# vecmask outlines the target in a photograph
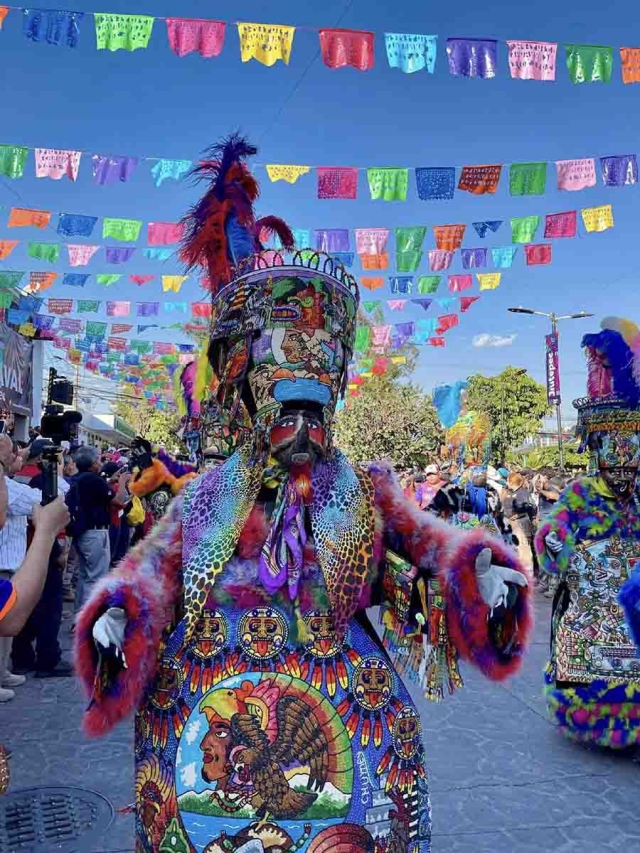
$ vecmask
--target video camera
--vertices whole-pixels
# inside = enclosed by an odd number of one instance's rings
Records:
[[[74,410],[64,410],[63,404],[70,405],[73,401],[73,385],[66,378],[57,376],[57,372],[52,368],[49,373],[48,398],[44,413],[41,419],[40,430],[42,438],[51,441],[42,447],[41,454],[41,467],[43,476],[42,505],[45,505],[56,499],[58,492],[58,465],[61,443],[65,441],[70,442],[77,436],[77,426],[82,420],[82,414]]]

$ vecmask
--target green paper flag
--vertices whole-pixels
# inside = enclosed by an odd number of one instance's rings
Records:
[[[60,250],[59,244],[34,242],[29,242],[28,247],[28,255],[32,258],[39,260],[45,260],[55,264],[58,261]]]
[[[118,241],[133,242],[138,240],[142,224],[142,221],[130,219],[104,218],[103,223],[102,237],[106,238],[110,237]]]
[[[25,273],[22,271],[10,271],[0,271],[0,288],[13,288],[18,287]]]
[[[94,13],[97,50],[106,49],[113,51],[124,49],[130,51],[147,47],[153,29],[154,17],[139,15]]]
[[[150,341],[145,341],[135,339],[131,341],[131,349],[136,352],[140,354],[146,354],[150,353],[152,349],[152,345]]]
[[[399,272],[406,273],[416,272],[422,258],[423,252],[419,250],[413,250],[411,251],[396,253],[397,268]]]
[[[108,287],[117,282],[122,278],[122,274],[98,274],[96,277],[98,284]]]
[[[610,83],[611,79],[613,60],[613,49],[609,46],[603,46],[568,44],[565,47],[566,63],[572,83],[599,82]]]
[[[439,286],[442,277],[438,275],[427,275],[418,277],[418,294],[431,294],[436,292]]]
[[[414,227],[405,227],[395,228],[396,246],[396,253],[402,253],[421,249],[427,230],[427,226],[416,226]]]
[[[527,217],[515,218],[511,218],[512,242],[517,243],[528,243],[533,241],[537,230],[539,226],[540,216],[525,216]]]
[[[0,174],[12,179],[17,179],[23,177],[28,151],[26,147],[10,145],[0,145]]]
[[[77,313],[97,313],[100,305],[100,301],[96,300],[77,300]]]
[[[368,168],[367,173],[371,198],[373,200],[396,201],[406,201],[408,185],[408,169],[398,168]]]
[[[13,293],[6,291],[2,291],[0,294],[0,308],[9,308],[12,306],[13,298]]]
[[[546,180],[547,166],[546,162],[539,162],[535,163],[516,163],[511,165],[510,170],[510,194],[513,196],[532,195],[544,195],[546,188]]]
[[[365,311],[369,313],[377,309],[380,305],[380,300],[374,300],[372,301],[363,301],[362,305],[364,306]]]
[[[368,326],[357,326],[354,349],[358,352],[365,352],[369,349],[370,343],[371,331]]]
[[[106,354],[106,359],[108,363],[116,363],[120,362],[122,353],[120,352],[110,352]]]
[[[375,360],[371,358],[362,358],[359,363],[361,367],[368,368],[372,367],[375,363]]]
[[[85,331],[86,337],[102,338],[106,335],[107,323],[95,321],[87,321]]]

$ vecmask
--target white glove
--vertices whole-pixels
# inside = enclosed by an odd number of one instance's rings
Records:
[[[564,547],[556,532],[552,531],[546,535],[544,540],[547,551],[553,556],[557,555],[562,549]]]
[[[93,638],[100,651],[104,653],[111,653],[122,662],[123,666],[128,668],[123,650],[125,630],[127,619],[124,609],[115,607],[107,610],[95,623],[93,629]]]
[[[485,548],[479,553],[475,564],[478,587],[484,603],[492,610],[502,604],[506,605],[509,588],[507,584],[511,583],[525,588],[528,584],[524,574],[506,567],[491,564],[492,554],[490,548]]]

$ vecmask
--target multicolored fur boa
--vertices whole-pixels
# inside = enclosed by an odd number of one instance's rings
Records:
[[[153,458],[150,466],[140,471],[135,477],[130,480],[129,489],[133,495],[142,498],[147,496],[165,486],[171,489],[172,494],[177,495],[186,485],[197,477],[197,473],[189,472],[179,477],[174,476],[159,459]]]
[[[391,536],[421,571],[440,578],[443,587],[449,633],[458,653],[493,680],[502,680],[519,669],[532,625],[529,589],[520,591],[514,611],[510,612],[509,627],[512,632],[509,643],[496,647],[489,625],[489,610],[480,596],[475,573],[475,559],[482,548],[491,547],[495,562],[524,571],[514,554],[504,543],[479,529],[470,533],[460,532],[427,513],[421,512],[405,498],[390,466],[376,464],[365,475],[372,485],[375,509],[372,535],[373,575],[365,585],[356,584],[346,589],[347,619],[370,604],[371,588],[382,561],[384,535]],[[129,668],[120,672],[110,689],[104,691],[100,703],[91,704],[85,715],[84,728],[89,735],[101,735],[135,711],[155,677],[162,634],[182,603],[185,589],[182,573],[186,538],[191,537],[191,547],[197,547],[196,530],[185,530],[183,496],[173,501],[165,517],[96,590],[80,615],[76,632],[75,649],[77,671],[89,696],[92,692],[97,658],[91,631],[98,617],[110,607],[123,607],[127,613],[124,652]],[[252,506],[235,540],[236,553],[243,558],[255,560],[269,530],[260,507]],[[346,572],[351,564],[342,561]]]

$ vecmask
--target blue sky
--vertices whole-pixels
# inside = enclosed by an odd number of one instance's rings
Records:
[[[292,24],[309,27],[332,26],[376,30],[376,67],[370,72],[326,69],[319,55],[315,30],[297,30],[290,66],[240,62],[236,27],[229,28],[220,58],[176,57],[168,46],[164,22],[157,21],[149,48],[135,53],[96,51],[92,18],[83,20],[78,50],[31,43],[22,36],[20,12],[11,12],[0,35],[3,74],[0,83],[0,142],[86,150],[97,153],[196,159],[203,148],[237,127],[260,144],[259,162],[370,166],[416,166],[538,161],[631,153],[640,149],[640,85],[622,86],[617,47],[640,45],[640,38],[626,42],[640,16],[627,0],[610,0],[603,15],[602,4],[540,0],[534,6],[500,2],[453,4],[336,2],[203,2],[167,0],[93,3],[79,0],[69,5],[83,11],[105,11]],[[637,232],[640,187],[594,188],[571,194],[555,190],[555,166],[549,165],[546,196],[510,198],[506,171],[497,195],[478,197],[459,192],[451,202],[422,202],[416,198],[412,175],[407,203],[372,202],[362,173],[358,201],[318,201],[314,173],[294,185],[270,184],[264,172],[260,212],[280,214],[295,227],[386,227],[447,224],[473,221],[558,212],[612,202],[616,224],[613,231],[555,242],[552,266],[525,268],[522,251],[498,290],[485,294],[448,334],[445,349],[424,348],[416,377],[427,389],[480,371],[490,375],[510,363],[527,367],[538,380],[544,378],[544,320],[507,314],[506,307],[520,304],[561,313],[585,309],[600,317],[612,313],[639,319]],[[155,189],[146,162],[129,183],[103,187],[94,185],[86,156],[77,183],[35,179],[31,160],[24,180],[0,182],[0,204],[158,221],[176,221],[199,191],[170,181]],[[559,42],[557,83],[510,80],[504,43],[499,46],[498,77],[491,81],[458,79],[448,74],[444,46],[448,36],[538,39]],[[436,73],[406,75],[387,66],[382,34],[386,31],[439,35]],[[612,84],[572,85],[566,74],[563,43],[611,44],[615,47]],[[563,409],[571,414],[570,400],[585,391],[580,339],[597,321],[566,321],[561,330]],[[81,290],[54,285],[51,296],[164,302],[159,280],[141,288],[129,283],[108,290],[93,283]],[[13,269],[52,269],[25,256],[27,239],[56,240],[55,231],[5,229],[6,211],[0,211],[0,237],[25,240],[3,266]],[[145,261],[140,251],[123,269],[105,264],[101,252],[85,271],[172,274],[178,266]],[[472,347],[474,335],[518,335],[510,348]],[[204,298],[193,280],[176,299],[195,301]],[[416,306],[391,318],[395,322],[427,316]],[[509,244],[510,236],[506,224],[487,245]],[[146,332],[147,339],[170,340],[171,332]],[[465,246],[482,245],[482,241],[467,234]],[[55,267],[61,272],[71,269],[64,262]],[[425,247],[434,246],[430,231]]]

